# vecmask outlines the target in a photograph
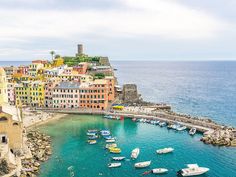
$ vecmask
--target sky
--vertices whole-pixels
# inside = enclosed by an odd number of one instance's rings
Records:
[[[202,60],[236,60],[236,13],[235,8],[236,4],[235,0],[147,0],[0,0],[0,61],[9,61],[41,59],[50,59],[49,51],[53,50],[58,54],[62,56],[74,56],[76,52],[76,46],[80,43],[84,44],[84,53],[96,56],[107,56],[112,60],[185,60],[189,61]]]

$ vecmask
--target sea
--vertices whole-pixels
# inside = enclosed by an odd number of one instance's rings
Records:
[[[204,144],[200,141],[201,135],[189,136],[187,131],[183,132],[178,132],[157,126],[148,124],[134,122],[128,118],[123,121],[115,120],[107,120],[100,116],[90,115],[68,115],[65,118],[40,126],[40,130],[52,137],[53,154],[48,161],[41,165],[40,177],[65,177],[69,176],[88,177],[135,177],[142,176],[143,172],[148,171],[154,168],[167,168],[169,172],[160,176],[174,177],[179,169],[185,168],[187,164],[197,164],[201,166],[210,168],[210,171],[201,177],[236,177],[236,148],[230,147],[218,147]],[[158,61],[111,61],[114,68],[120,85],[127,83],[133,83],[137,84],[139,92],[144,100],[160,103],[167,103],[171,105],[173,110],[177,112],[203,117],[209,117],[218,123],[230,125],[236,127],[236,62],[226,61],[182,62]],[[88,129],[109,129],[113,136],[117,137],[117,144],[122,150],[121,154],[111,154],[104,149],[105,141],[103,138],[99,138],[98,143],[93,145],[88,145],[86,133]],[[116,156],[125,156],[126,160],[122,161],[122,167],[113,169],[108,168],[107,164],[113,161],[110,158]],[[134,163],[148,160],[152,161],[150,167],[143,169],[134,169]],[[162,155],[157,155],[156,150],[165,147],[172,147],[175,149],[173,153]],[[130,160],[130,153],[135,147],[140,147],[140,154],[137,160]],[[157,176],[152,174],[146,176]]]

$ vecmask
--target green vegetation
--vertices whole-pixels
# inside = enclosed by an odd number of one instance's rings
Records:
[[[105,74],[103,73],[96,73],[94,77],[96,78],[94,79],[104,79],[105,78]]]
[[[67,56],[63,57],[64,61],[64,63],[68,65],[69,66],[75,66],[79,64],[81,62],[97,63],[99,63],[100,57],[90,57],[86,55],[81,55],[79,56],[73,57],[69,57]]]

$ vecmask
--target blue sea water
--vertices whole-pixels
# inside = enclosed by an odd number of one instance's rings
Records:
[[[128,118],[123,121],[105,119],[100,116],[69,115],[58,121],[52,122],[39,128],[45,133],[49,134],[52,138],[53,154],[48,161],[42,164],[41,169],[40,177],[70,177],[70,172],[67,167],[73,166],[73,171],[76,177],[139,177],[145,171],[155,168],[166,168],[170,171],[166,174],[160,176],[167,177],[175,177],[178,170],[185,167],[185,164],[196,163],[201,166],[210,168],[209,172],[198,177],[236,177],[236,148],[216,147],[204,144],[199,140],[201,135],[197,134],[193,137],[189,136],[187,132],[176,132],[165,127],[162,128],[158,126],[134,122]],[[105,143],[104,139],[100,138],[97,144],[93,145],[88,145],[86,133],[88,129],[110,129],[112,133],[117,139],[117,144],[122,150],[120,155],[111,154],[104,149]],[[126,156],[128,160],[122,161],[121,168],[109,169],[106,165],[111,162],[111,156]],[[151,166],[145,169],[135,169],[133,163],[150,160],[152,161]],[[157,155],[155,151],[160,148],[171,147],[175,149],[173,153],[162,155]],[[140,154],[137,160],[129,160],[131,151],[136,147],[140,147]],[[153,177],[157,175],[151,174],[147,176]]]
[[[183,62],[174,61],[176,62],[154,61],[156,62],[148,61],[116,61],[111,63],[117,70],[116,75],[120,84],[129,83],[136,83],[143,98],[148,101],[169,103],[172,106],[173,110],[181,113],[185,113],[197,116],[209,117],[220,123],[236,126],[236,62],[227,61]]]

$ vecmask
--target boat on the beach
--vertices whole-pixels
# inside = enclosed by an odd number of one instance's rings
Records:
[[[88,140],[88,143],[91,145],[96,144],[98,142],[95,140]]]
[[[197,129],[193,127],[193,128],[190,129],[189,134],[191,135],[195,135],[197,130]]]
[[[151,162],[152,161],[147,161],[143,162],[135,163],[134,166],[136,168],[144,168],[150,166]]]
[[[114,168],[122,166],[121,165],[121,163],[109,163],[108,166],[110,168]]]
[[[112,157],[112,159],[116,161],[120,161],[125,159],[126,158],[122,156],[120,157]]]
[[[195,176],[203,174],[209,171],[209,168],[204,167],[200,167],[196,164],[188,164],[187,167],[189,168],[185,168],[178,171],[177,174],[183,176]]]
[[[133,149],[131,153],[131,157],[132,159],[136,159],[138,156],[140,152],[140,149],[138,148],[134,148],[136,149]]]
[[[170,147],[169,148],[165,148],[156,150],[157,154],[164,154],[169,153],[174,151],[174,149]]]
[[[156,168],[151,170],[153,174],[162,174],[168,172],[168,169],[162,168]]]
[[[176,130],[181,131],[186,130],[188,128],[185,126],[180,126],[176,128]]]
[[[113,153],[117,153],[115,154],[120,153],[121,153],[121,149],[116,147],[117,148],[109,148],[110,152]]]

